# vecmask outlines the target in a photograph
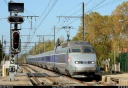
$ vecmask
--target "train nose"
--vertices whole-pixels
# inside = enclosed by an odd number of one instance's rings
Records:
[[[97,62],[93,61],[75,61],[75,64],[95,64]]]
[[[75,67],[75,72],[82,72],[95,71],[96,69],[96,67]]]
[[[96,62],[94,61],[74,61],[75,65],[75,71],[78,72],[92,71],[94,71],[96,68]]]

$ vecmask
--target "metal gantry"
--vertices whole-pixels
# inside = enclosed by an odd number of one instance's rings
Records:
[[[82,41],[86,40],[84,38],[85,34],[84,29],[84,13],[85,15],[84,10],[84,3],[82,3],[82,16],[56,16],[59,18],[82,18]]]
[[[71,26],[64,26],[61,28],[66,29],[68,30],[66,30],[67,34],[67,41],[69,41],[70,31],[70,29],[75,29]]]

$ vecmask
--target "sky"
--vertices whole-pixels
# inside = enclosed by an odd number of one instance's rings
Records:
[[[29,17],[24,17],[24,22],[20,25],[18,25],[18,28],[21,28],[21,30],[19,30],[21,37],[20,37],[22,42],[27,42],[29,39],[31,43],[32,42],[41,42],[43,41],[43,37],[40,37],[40,41],[39,38],[37,35],[48,35],[44,37],[45,41],[49,40],[53,40],[55,38],[52,36],[54,33],[54,29],[53,31],[54,25],[56,29],[55,30],[56,40],[61,37],[61,38],[63,37],[65,41],[67,38],[67,31],[69,31],[70,35],[70,37],[68,38],[72,39],[76,34],[81,23],[80,18],[77,17],[83,16],[82,15],[82,3],[84,3],[84,13],[87,14],[90,12],[97,12],[101,14],[102,15],[111,15],[112,11],[114,11],[119,4],[123,4],[121,3],[128,0],[11,0],[14,2],[20,2],[24,3],[24,12],[22,13],[18,13],[18,15],[25,16],[40,16],[38,17],[33,17],[32,19]],[[9,51],[10,41],[10,23],[9,23],[7,18],[10,16],[10,12],[8,10],[8,2],[10,2],[10,0],[1,0],[0,3],[0,40],[2,40],[2,34],[3,36],[3,40],[7,41],[5,51],[8,55]],[[76,16],[77,18],[69,18],[63,17],[59,18],[58,16]],[[21,43],[22,49],[20,50],[27,52],[23,46],[25,46],[25,43]],[[31,48],[36,44],[32,43],[27,46],[31,46],[26,50],[32,49]],[[69,30],[70,29],[63,29],[64,26],[71,27],[73,27]],[[28,35],[30,35],[30,40],[28,36]]]

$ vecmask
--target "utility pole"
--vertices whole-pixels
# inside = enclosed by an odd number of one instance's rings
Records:
[[[4,50],[6,53],[6,40],[4,40]]]
[[[36,42],[35,44],[35,53],[36,51]]]
[[[55,29],[56,29],[54,24],[54,48],[55,46]]]
[[[82,41],[84,41],[84,3],[82,3],[82,16],[58,16],[56,17],[63,18],[82,18]]]
[[[38,38],[39,36],[38,47],[38,54],[40,54],[40,42],[39,44],[41,36],[42,35],[37,35]]]
[[[2,61],[3,59],[3,34],[2,36]]]
[[[82,38],[83,42],[84,40],[84,36],[85,32],[84,31],[84,3],[82,3],[82,24],[83,28],[82,26],[83,30],[83,33],[82,36],[83,34]]]
[[[56,29],[63,29],[61,28],[56,28],[54,24],[54,28],[51,29],[54,29],[54,36],[53,34],[54,38],[54,48],[56,45],[55,39],[56,40],[55,36],[56,38],[55,33]]]

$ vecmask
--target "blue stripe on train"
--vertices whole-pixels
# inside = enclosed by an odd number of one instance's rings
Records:
[[[53,55],[47,56],[36,58],[31,58],[32,61],[37,62],[51,62],[62,63],[66,63],[67,62],[66,59],[66,54],[60,54],[58,55]],[[62,59],[57,57],[60,57],[60,55],[63,55],[64,58]]]

